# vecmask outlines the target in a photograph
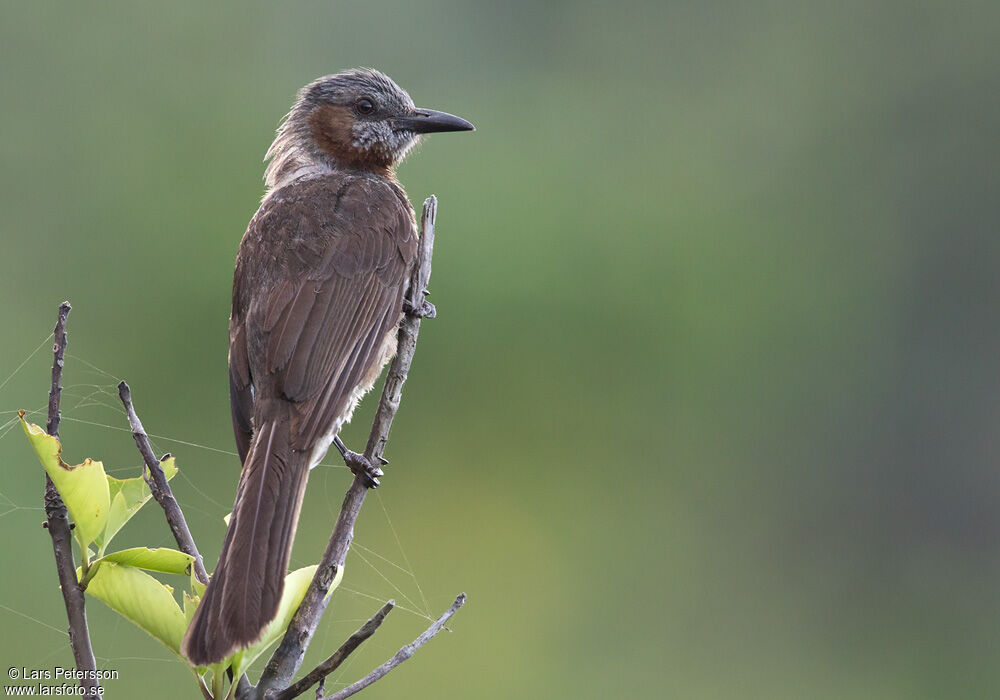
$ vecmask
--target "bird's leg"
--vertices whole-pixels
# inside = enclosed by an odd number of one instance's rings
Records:
[[[337,435],[334,439],[334,444],[341,453],[346,465],[357,475],[364,475],[368,480],[368,484],[369,488],[376,488],[380,483],[378,478],[384,476],[384,472],[380,467],[373,464],[365,455],[349,450],[340,438]],[[388,464],[386,460],[382,459],[382,464]]]
[[[418,318],[436,318],[436,309],[434,305],[425,299],[419,308],[414,307],[410,298],[404,298],[403,303],[403,311],[408,315]],[[425,297],[429,292],[425,289],[423,293]]]

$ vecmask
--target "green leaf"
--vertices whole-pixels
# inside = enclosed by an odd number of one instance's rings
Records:
[[[104,551],[115,535],[128,521],[152,496],[151,491],[142,476],[125,479],[118,479],[111,476],[107,476],[111,501],[109,516],[105,530],[96,540],[100,554]],[[168,480],[172,478],[177,472],[174,457],[169,457],[159,462]]]
[[[239,678],[268,647],[283,636],[295,612],[301,603],[318,566],[313,565],[291,572],[286,576],[283,593],[276,617],[268,625],[259,641],[235,654],[232,659],[234,678]],[[328,597],[339,585],[343,577],[344,567],[340,567],[331,585]]]
[[[193,617],[201,598],[200,596],[192,596],[186,591],[182,591],[183,612],[187,624],[189,625]]]
[[[19,415],[24,429],[42,464],[62,498],[75,525],[74,534],[83,550],[105,530],[109,515],[110,503],[109,485],[102,462],[87,458],[80,465],[70,466],[61,459],[62,448],[58,439],[45,433],[39,426],[25,422],[23,410]]]
[[[190,579],[192,595],[197,599],[203,596],[207,587],[207,585],[198,580],[193,566],[190,573]]]
[[[155,548],[137,547],[108,554],[92,562],[92,566],[100,562],[113,562],[151,571],[173,574],[186,575],[190,574],[193,557],[180,551],[168,548]]]
[[[112,561],[105,560],[87,587],[86,592],[100,600],[113,610],[141,628],[180,657],[180,644],[187,625],[187,620],[173,596],[173,590],[139,569]]]

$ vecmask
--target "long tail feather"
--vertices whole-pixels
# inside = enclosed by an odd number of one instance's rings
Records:
[[[288,419],[284,418],[264,423],[257,429],[244,465],[233,511],[218,564],[200,604],[182,642],[181,652],[195,665],[203,666],[215,663],[258,640],[264,629],[277,613],[309,470],[308,454],[291,450]]]

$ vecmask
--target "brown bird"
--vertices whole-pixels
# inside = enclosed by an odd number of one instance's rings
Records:
[[[256,641],[277,612],[309,470],[321,461],[334,440],[352,469],[377,485],[381,470],[345,447],[336,436],[396,350],[397,329],[404,313],[431,314],[434,308],[404,309],[404,299],[417,251],[414,210],[394,174],[394,168],[424,133],[474,129],[471,123],[443,112],[415,108],[408,94],[383,73],[361,68],[321,78],[303,88],[267,153],[266,195],[242,239],[235,267],[229,347],[230,399],[236,442],[243,465],[232,515],[215,572],[183,640],[182,652],[195,666],[215,663]]]

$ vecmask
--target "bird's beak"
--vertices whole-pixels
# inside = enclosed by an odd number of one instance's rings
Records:
[[[393,119],[393,127],[398,130],[406,130],[418,133],[427,133],[461,131],[468,131],[475,130],[473,124],[459,117],[444,112],[428,109],[416,108],[409,116]]]

